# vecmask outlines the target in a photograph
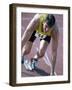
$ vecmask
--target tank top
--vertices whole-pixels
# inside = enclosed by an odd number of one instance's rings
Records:
[[[38,28],[37,27],[36,32],[40,34],[45,35],[51,36],[51,31],[45,32],[43,32],[43,23],[44,23],[46,18],[48,14],[40,14],[40,20]]]

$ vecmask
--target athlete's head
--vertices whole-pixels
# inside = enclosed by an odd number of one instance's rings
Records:
[[[45,32],[48,32],[48,30],[51,30],[49,29],[53,27],[55,23],[55,19],[54,15],[50,14],[48,14],[46,18],[44,23],[43,24],[43,28]]]

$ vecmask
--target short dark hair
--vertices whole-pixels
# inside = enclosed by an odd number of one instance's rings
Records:
[[[53,14],[48,14],[45,21],[46,21],[49,27],[52,27],[55,23],[55,18]]]

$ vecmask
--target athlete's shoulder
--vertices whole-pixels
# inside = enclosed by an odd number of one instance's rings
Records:
[[[35,14],[31,21],[31,22],[35,24],[39,22],[39,15],[37,14]]]

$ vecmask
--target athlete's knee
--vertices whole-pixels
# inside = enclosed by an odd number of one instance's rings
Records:
[[[24,52],[25,54],[29,54],[30,53],[30,49],[26,49]]]
[[[42,50],[41,49],[38,53],[38,55],[40,58],[44,56],[45,52]]]
[[[30,53],[30,49],[28,49],[24,48],[23,53],[23,55],[26,55]]]

